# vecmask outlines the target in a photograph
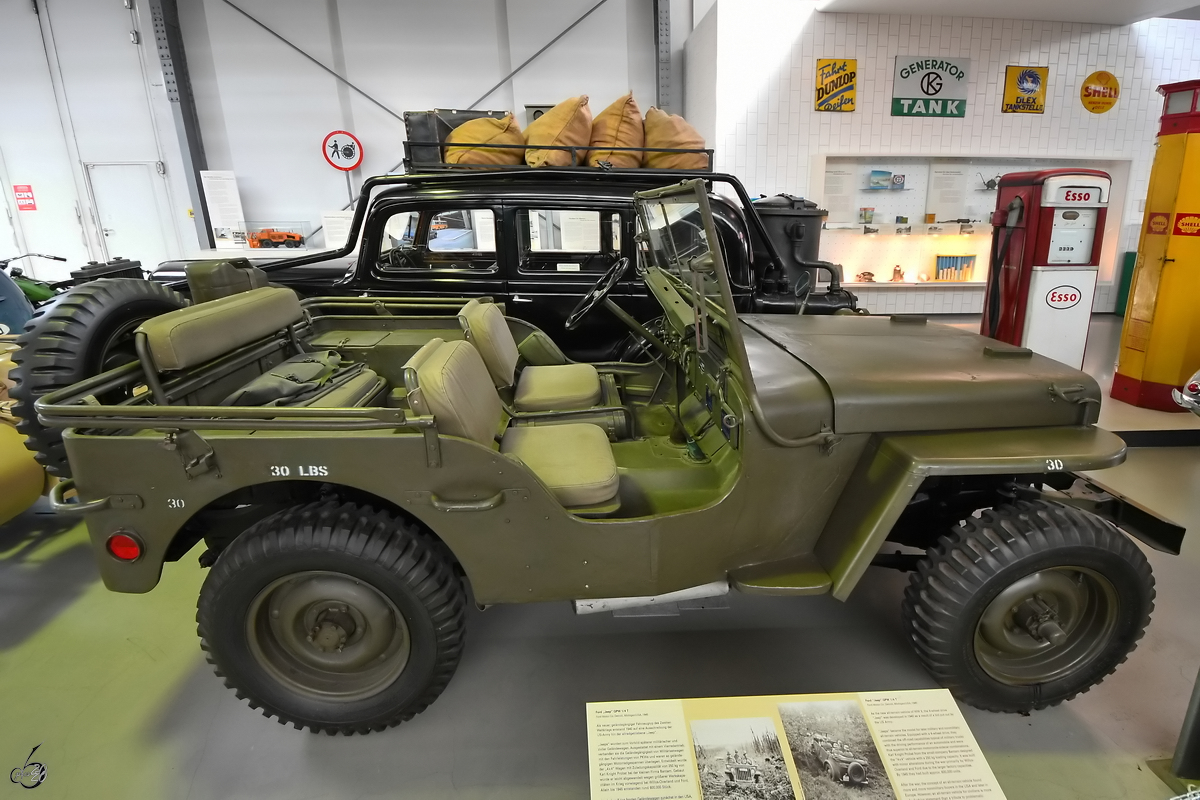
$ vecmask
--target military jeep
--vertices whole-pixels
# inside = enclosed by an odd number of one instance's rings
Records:
[[[832,782],[858,786],[865,786],[869,784],[867,761],[856,757],[845,744],[821,735],[812,735],[809,741],[809,758]]]
[[[637,258],[615,260],[565,320],[571,329],[592,313],[611,313],[650,343],[653,358],[641,363],[569,361],[552,336],[478,298],[349,297],[300,299],[288,289],[262,286],[154,316],[135,331],[136,360],[37,399],[41,423],[62,428],[73,475],[51,494],[60,511],[84,515],[104,583],[115,592],[149,592],[163,567],[203,542],[208,573],[197,604],[200,645],[229,687],[279,721],[330,733],[370,732],[400,723],[425,709],[447,685],[465,649],[464,606],[567,600],[582,607],[739,593],[849,596],[873,562],[914,571],[902,605],[908,637],[931,674],[964,701],[990,710],[1024,712],[1063,702],[1099,681],[1126,658],[1148,623],[1155,591],[1147,559],[1115,523],[1154,546],[1178,552],[1182,531],[1073,475],[1121,463],[1126,450],[1118,437],[1095,427],[1100,390],[1089,376],[1028,351],[918,318],[737,314],[704,180],[637,193]],[[648,331],[609,295],[632,270],[660,306],[666,323]]]
[[[761,794],[763,779],[762,771],[750,757],[743,753],[736,753],[727,757],[723,771],[724,777],[724,785],[727,793],[734,793],[740,791],[753,794]]]

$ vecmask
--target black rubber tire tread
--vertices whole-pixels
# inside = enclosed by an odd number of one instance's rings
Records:
[[[1149,563],[1137,546],[1110,522],[1078,508],[1043,500],[1022,500],[983,511],[980,517],[966,520],[930,550],[911,577],[901,606],[906,632],[920,660],[936,680],[964,702],[988,711],[1024,713],[1056,705],[1091,689],[1124,662],[1142,636],[1154,606],[1154,580]],[[992,599],[1015,580],[1043,568],[1073,565],[1113,569],[1104,576],[1115,584],[1119,605],[1117,624],[1111,643],[1090,664],[1083,674],[1028,686],[1011,686],[992,679],[978,664],[974,654],[974,636],[979,617]]]
[[[203,584],[197,607],[197,631],[208,662],[236,695],[278,722],[332,735],[366,734],[398,725],[425,710],[445,689],[459,664],[465,641],[466,592],[438,541],[420,524],[384,511],[334,500],[315,502],[285,509],[257,522],[222,552]],[[225,596],[240,580],[265,585],[278,576],[280,562],[298,557],[327,570],[346,565],[348,557],[383,578],[391,578],[407,588],[423,608],[424,620],[406,619],[412,631],[414,654],[419,646],[417,624],[429,621],[428,647],[433,648],[423,683],[408,701],[355,720],[318,719],[312,714],[285,709],[247,685],[259,679],[279,687],[264,675],[248,653],[226,651],[218,642],[239,638],[244,641],[244,617],[225,619],[220,609]],[[408,668],[395,683],[403,681]],[[232,638],[230,631],[242,632]]]
[[[60,429],[43,426],[37,419],[33,405],[39,397],[98,374],[104,354],[97,351],[98,341],[130,322],[143,320],[189,305],[186,298],[161,284],[134,278],[101,278],[73,288],[36,310],[18,339],[20,349],[13,354],[14,367],[8,375],[17,385],[9,392],[16,402],[13,412],[19,419],[17,430],[26,436],[25,446],[36,453],[36,459],[50,474],[63,478],[71,476]]]

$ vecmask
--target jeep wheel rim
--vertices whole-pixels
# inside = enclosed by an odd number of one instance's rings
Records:
[[[1115,632],[1119,605],[1115,589],[1109,580],[1093,570],[1075,567],[1060,567],[1038,571],[1016,581],[1003,590],[985,609],[977,625],[974,640],[974,651],[978,664],[989,676],[1006,685],[1021,686],[1045,683],[1066,677],[1086,667],[1106,648]]]
[[[393,602],[369,584],[342,573],[323,571],[305,571],[276,580],[259,593],[249,607],[246,623],[247,640],[255,661],[274,679],[294,691],[314,699],[350,702],[373,696],[393,683],[407,665],[411,650],[411,639],[406,621]]]

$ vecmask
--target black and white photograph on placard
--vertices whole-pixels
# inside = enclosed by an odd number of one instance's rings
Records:
[[[895,800],[895,794],[858,702],[854,699],[779,704],[779,711],[787,740],[806,800],[840,800],[845,797],[860,800]]]
[[[782,748],[772,718],[747,718],[697,720],[691,721],[691,731],[704,800],[795,800]]]

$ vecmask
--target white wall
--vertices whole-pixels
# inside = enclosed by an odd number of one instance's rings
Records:
[[[717,75],[718,11],[713,5],[702,19],[698,20],[696,26],[687,40],[685,51],[686,71],[684,112],[688,120],[704,138],[706,142],[713,142],[716,138],[717,110]]]
[[[1200,76],[1200,22],[1156,19],[1123,26],[945,17],[821,13],[805,0],[718,0],[715,150],[717,168],[738,174],[752,193],[788,192],[820,200],[824,174],[813,174],[823,155],[938,155],[1131,160],[1128,190],[1114,201],[1123,220],[1118,252],[1136,248],[1161,104],[1157,85]],[[912,55],[966,56],[972,59],[967,117],[963,119],[921,119],[890,117],[890,101],[895,57]],[[851,113],[819,113],[813,110],[816,58],[858,58],[858,109]],[[1005,65],[1049,65],[1047,110],[1044,115],[1001,114],[1000,104]],[[1097,116],[1086,111],[1078,100],[1079,85],[1087,75],[1100,68],[1114,73],[1121,82],[1121,98],[1113,111]],[[688,69],[689,82],[701,76],[693,69]]]
[[[344,93],[349,103],[339,102],[338,81],[218,0],[180,2],[181,21],[209,168],[234,170],[248,221],[305,221],[319,226],[321,212],[341,208],[348,200],[345,176],[325,163],[320,146],[326,132],[349,129],[364,142],[364,163],[353,176],[355,191],[363,177],[390,171],[403,159],[404,124],[354,91]],[[398,115],[407,110],[466,107],[595,4],[595,0],[442,0],[436,4],[412,0],[292,0],[283,14],[279,0],[239,0],[239,6],[327,66],[333,66],[335,49],[340,45],[348,79]],[[594,115],[631,88],[643,110],[654,104],[655,74],[652,4],[649,0],[609,0],[509,83],[480,102],[480,109],[514,110],[524,126],[524,104],[552,104],[577,94],[589,94]]]
[[[57,110],[36,14],[28,0],[0,0],[0,48],[9,67],[6,79],[0,81],[0,178],[4,178],[2,208],[7,212],[0,226],[9,227],[11,218],[21,232],[24,249],[68,257],[76,266],[90,257],[80,216],[85,210],[78,200],[71,164]],[[18,212],[13,201],[12,184],[28,184],[33,187],[38,210]],[[66,277],[62,270],[55,271],[49,261],[16,262],[28,273],[43,277]],[[7,236],[0,239],[0,257],[16,256],[17,244]],[[19,79],[13,66],[20,64]]]
[[[0,151],[8,180],[3,188],[8,206],[12,207],[11,184],[32,184],[38,210],[14,213],[26,248],[69,258],[66,264],[34,260],[25,268],[37,277],[58,280],[87,260],[102,258],[101,235],[87,189],[83,163],[141,162],[162,163],[163,175],[154,170],[161,215],[142,224],[159,229],[167,249],[161,257],[176,257],[195,246],[195,229],[187,215],[189,205],[183,161],[175,134],[148,12],[136,6],[131,13],[122,0],[39,0],[40,16],[29,0],[0,0],[0,49],[9,65],[0,84]],[[135,251],[118,255],[152,261]],[[130,30],[139,30],[140,42],[131,41]]]

